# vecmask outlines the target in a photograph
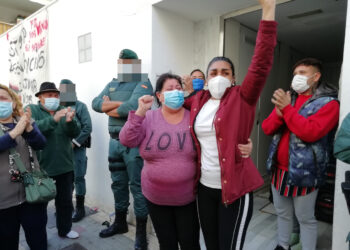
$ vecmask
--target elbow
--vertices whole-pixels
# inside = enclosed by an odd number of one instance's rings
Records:
[[[272,136],[273,135],[273,131],[270,130],[264,127],[264,123],[261,128],[262,128],[263,133],[268,136]]]
[[[120,143],[126,147],[133,148],[138,146],[137,144],[137,140],[131,136],[123,132],[123,130],[122,130],[119,135],[119,139]]]
[[[137,146],[136,145],[135,146],[132,140],[129,140],[125,138],[122,136],[120,136],[119,140],[121,144],[125,146],[126,147],[132,148]]]
[[[92,106],[91,106],[93,110],[97,112],[102,113],[101,108],[102,110],[102,104],[100,104],[100,102],[94,99],[92,102]]]

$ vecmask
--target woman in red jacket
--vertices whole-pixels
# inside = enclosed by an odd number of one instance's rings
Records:
[[[209,91],[201,91],[194,96],[186,100],[185,106],[191,109],[190,122],[191,133],[193,137],[198,155],[197,170],[197,178],[200,182],[198,188],[198,208],[200,221],[207,249],[212,250],[242,249],[248,225],[252,215],[253,196],[251,192],[263,185],[263,180],[250,158],[241,157],[238,144],[246,144],[253,126],[256,104],[266,81],[269,72],[272,66],[274,49],[276,42],[276,29],[277,25],[274,20],[275,12],[275,0],[259,0],[262,7],[262,19],[257,37],[255,52],[247,74],[241,86],[235,86],[234,66],[228,58],[222,57],[216,57],[209,63],[207,73],[208,87]]]

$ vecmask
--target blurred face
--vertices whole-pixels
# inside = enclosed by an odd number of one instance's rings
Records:
[[[235,76],[234,78],[233,73],[231,67],[229,63],[225,61],[215,61],[210,67],[208,71],[208,77],[207,81],[211,80],[210,79],[220,75],[220,76],[224,77],[228,79],[233,83],[235,80]]]
[[[177,90],[182,90],[181,84],[175,79],[168,79],[164,82],[163,87],[160,92],[157,92],[156,94],[161,103],[164,103],[164,92],[167,91],[171,91],[176,89]]]
[[[204,80],[204,76],[200,71],[196,71],[192,73],[191,76],[192,79],[200,79]]]
[[[301,75],[305,76],[309,78],[307,83],[311,88],[314,84],[314,83],[318,82],[321,76],[321,74],[316,67],[312,66],[300,65],[297,67],[296,67],[293,73],[294,77],[296,75]]]
[[[16,103],[14,103],[10,95],[6,90],[2,89],[0,89],[0,102],[13,102],[12,107],[13,105],[13,109],[15,109],[16,105]]]

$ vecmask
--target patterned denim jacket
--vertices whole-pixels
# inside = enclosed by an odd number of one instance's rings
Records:
[[[298,138],[294,133],[290,133],[289,150],[289,173],[287,183],[291,185],[306,187],[316,187],[321,185],[324,183],[326,175],[326,170],[328,165],[335,162],[333,155],[333,141],[336,128],[322,138],[312,143],[305,142]],[[332,100],[338,100],[334,97],[327,97],[311,98],[302,106],[298,112],[301,115],[306,118],[314,114],[325,105]],[[276,165],[277,149],[282,133],[282,129],[273,136],[269,151],[267,162],[267,169],[270,173],[272,169]],[[295,98],[291,103],[294,107]]]

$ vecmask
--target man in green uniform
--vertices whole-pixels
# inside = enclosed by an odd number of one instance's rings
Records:
[[[152,86],[147,77],[147,74],[141,74],[141,60],[139,60],[135,52],[125,49],[120,52],[118,63],[118,79],[113,79],[93,101],[92,106],[95,111],[106,113],[109,117],[109,132],[111,137],[109,144],[109,168],[113,182],[111,186],[114,195],[115,205],[115,222],[108,228],[100,232],[100,237],[104,238],[117,234],[127,233],[128,229],[126,219],[129,203],[129,186],[134,199],[134,210],[136,217],[137,224],[136,228],[135,249],[147,249],[146,230],[148,211],[146,202],[141,190],[140,176],[143,165],[143,161],[139,154],[138,148],[128,148],[123,146],[119,141],[119,133],[126,121],[129,111],[138,109],[138,98],[144,95],[152,95],[153,91]]]
[[[86,191],[86,185],[85,178],[87,167],[87,163],[86,148],[90,146],[91,139],[90,135],[92,131],[92,124],[89,112],[86,105],[82,102],[77,99],[75,88],[75,84],[71,80],[67,79],[61,80],[59,89],[60,91],[60,99],[61,105],[66,107],[70,106],[71,108],[75,110],[75,115],[80,124],[81,128],[81,132],[77,137],[72,140],[72,144],[74,152],[74,180],[76,199],[76,208],[73,214],[72,219],[73,222],[77,222],[84,218],[85,214],[84,203]]]
[[[35,94],[39,99],[39,103],[36,105],[33,104],[29,105],[32,113],[32,118],[35,120],[38,127],[47,140],[45,148],[37,153],[40,165],[48,174],[51,177],[56,181],[57,195],[55,199],[56,213],[56,222],[59,236],[70,238],[78,238],[80,234],[71,230],[72,224],[72,213],[73,209],[72,200],[72,188],[74,175],[73,168],[74,170],[73,152],[71,140],[79,135],[80,131],[80,126],[75,117],[75,112],[70,107],[66,108],[59,105],[59,97],[60,93],[53,82],[45,82],[41,84],[39,92]]]

